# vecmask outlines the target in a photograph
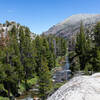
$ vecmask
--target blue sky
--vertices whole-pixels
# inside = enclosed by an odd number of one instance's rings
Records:
[[[52,25],[56,24],[70,16],[74,14],[87,13],[93,14],[98,13],[100,13],[100,0],[0,0],[0,22],[3,23],[7,20],[10,21],[15,21],[23,25],[24,25],[28,26],[31,30],[31,31],[39,34],[43,32],[44,31],[48,30]]]

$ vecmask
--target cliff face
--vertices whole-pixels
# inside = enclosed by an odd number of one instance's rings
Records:
[[[79,76],[72,79],[67,83],[57,90],[52,96],[47,99],[48,100],[100,100],[100,73],[96,73],[98,74],[95,74],[91,76]]]
[[[79,15],[74,15],[68,18],[62,22],[58,23],[60,24],[55,25],[48,30],[49,31],[47,31],[43,33],[47,35],[50,34],[55,34],[56,36],[60,36],[64,37],[69,38],[72,36],[76,35],[76,34],[79,30],[80,26],[80,22],[83,21],[83,22],[85,29],[89,29],[87,30],[92,31],[94,25],[99,21],[100,21],[100,14],[77,14]]]

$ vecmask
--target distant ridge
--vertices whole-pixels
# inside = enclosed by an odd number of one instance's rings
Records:
[[[91,33],[92,31],[92,30],[95,24],[100,21],[100,14],[75,14],[77,15],[73,15],[69,17],[63,21],[55,25],[48,30],[49,31],[44,32],[45,35],[51,34],[55,34],[56,36],[60,36],[64,37],[69,38],[74,35],[76,35],[76,34],[79,30],[80,26],[80,22],[83,21],[83,22],[85,29],[88,29]]]

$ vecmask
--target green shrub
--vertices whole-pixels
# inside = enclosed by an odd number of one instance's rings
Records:
[[[93,66],[91,64],[87,63],[85,67],[84,71],[86,75],[92,74]]]
[[[3,97],[0,96],[0,100],[9,100],[9,98]]]

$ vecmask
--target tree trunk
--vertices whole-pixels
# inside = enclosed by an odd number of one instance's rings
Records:
[[[27,79],[25,79],[25,86],[27,92],[28,90],[27,83]]]
[[[10,88],[8,88],[8,97],[10,100]]]
[[[25,85],[26,91],[28,91],[27,82],[27,74],[25,72]]]

